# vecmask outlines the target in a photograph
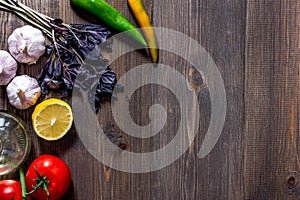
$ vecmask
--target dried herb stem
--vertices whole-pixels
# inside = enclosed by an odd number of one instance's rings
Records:
[[[47,37],[51,37],[51,33],[50,30],[46,29],[46,28],[39,24],[35,21],[31,19],[28,18],[21,13],[17,12],[14,12],[16,15],[25,21],[34,26],[43,32]]]
[[[51,29],[51,27],[47,21],[49,21],[45,19],[40,13],[34,12],[26,7],[26,6],[22,4],[17,1],[16,0],[16,5],[23,10],[26,15],[32,19],[34,19],[40,23],[45,28]]]

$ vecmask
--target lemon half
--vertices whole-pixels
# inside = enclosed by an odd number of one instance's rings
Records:
[[[50,99],[46,100],[41,103],[37,105],[32,115],[32,123],[34,130],[38,136],[46,140],[51,141],[57,140],[63,137],[70,129],[72,125],[73,119],[73,114],[70,105],[63,101],[55,98]]]

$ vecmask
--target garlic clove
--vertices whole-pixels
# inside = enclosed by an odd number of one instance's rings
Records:
[[[20,76],[16,76],[6,88],[7,94],[10,104],[19,109],[23,110],[28,108],[36,103],[41,94],[41,90],[38,83],[36,79],[28,76],[29,75],[22,75]]]
[[[8,39],[8,44],[9,50],[13,57],[20,63],[24,63],[29,65],[34,64],[35,64],[38,59],[44,54],[46,48],[45,45],[45,38],[40,30],[33,27],[29,25],[27,25],[20,28],[15,29]]]
[[[11,80],[13,78],[16,76],[17,66],[18,68],[17,63],[13,57],[7,52],[2,50],[0,50],[0,85],[7,85]]]

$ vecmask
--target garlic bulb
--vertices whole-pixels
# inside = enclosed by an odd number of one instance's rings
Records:
[[[20,76],[16,76],[7,87],[6,89],[8,97],[10,104],[14,106],[19,109],[26,109],[35,104],[41,94],[41,90],[37,81],[37,80],[27,75],[22,75]]]
[[[16,76],[17,67],[17,63],[14,59],[8,52],[1,50],[0,51],[0,85],[7,85],[11,80],[13,78]]]
[[[45,50],[45,38],[40,30],[28,25],[26,25],[13,31],[13,33],[9,36],[8,41],[8,47],[10,52],[15,59],[20,63],[31,64],[35,64],[38,59],[44,54]]]

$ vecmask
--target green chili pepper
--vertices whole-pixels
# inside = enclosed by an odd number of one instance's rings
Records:
[[[123,15],[110,5],[110,4],[103,0],[71,0],[71,3],[76,6],[95,15],[105,22],[108,25],[112,28],[120,32],[128,31],[128,34],[134,39],[140,43],[146,48],[147,44],[142,35],[136,28],[133,24],[128,21]]]

